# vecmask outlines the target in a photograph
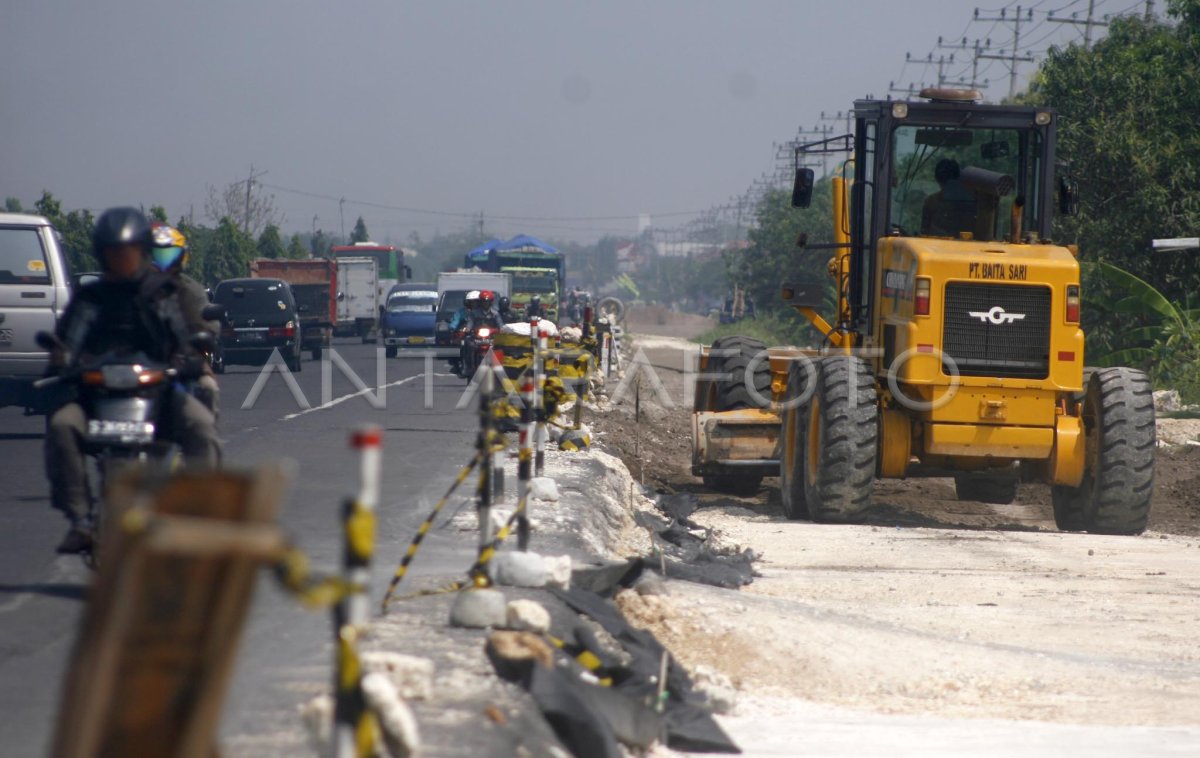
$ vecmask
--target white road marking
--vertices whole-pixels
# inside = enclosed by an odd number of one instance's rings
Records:
[[[418,379],[424,379],[426,374],[422,373],[379,386],[366,388],[331,400],[321,405],[301,410],[282,417],[281,421],[289,421],[306,414],[330,408],[348,400],[370,393],[377,392],[382,389],[399,386]],[[454,374],[434,372],[431,376],[444,378],[458,376]]]

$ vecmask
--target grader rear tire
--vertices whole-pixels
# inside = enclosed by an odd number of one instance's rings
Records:
[[[1123,535],[1137,535],[1146,529],[1152,496],[1155,440],[1155,418],[1151,385],[1144,372],[1123,367],[1098,369],[1091,374],[1084,393],[1082,422],[1084,427],[1086,458],[1084,477],[1079,487],[1052,486],[1052,498],[1056,522],[1063,530],[1085,530],[1092,533]]]
[[[849,522],[858,517],[869,504],[877,463],[878,435],[878,409],[873,371],[869,365],[857,357],[840,355],[823,358],[818,362],[815,388],[804,415],[803,446],[804,493],[809,517],[816,522]]]
[[[717,381],[714,388],[716,411],[738,410],[764,407],[771,399],[771,375],[769,362],[765,356],[759,357],[767,348],[761,341],[740,335],[720,338],[712,344],[716,366],[710,365],[708,371],[726,377]],[[705,485],[717,490],[734,494],[754,494],[762,483],[762,474],[732,473],[707,475],[703,477]]]

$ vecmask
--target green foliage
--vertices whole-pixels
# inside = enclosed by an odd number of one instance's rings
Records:
[[[370,241],[370,236],[367,230],[363,217],[358,216],[355,226],[350,236],[350,240],[351,244]]]
[[[274,259],[286,257],[286,252],[278,226],[274,224],[268,224],[260,235],[256,244],[258,257]]]
[[[1059,111],[1058,155],[1081,185],[1079,215],[1057,220],[1055,235],[1059,241],[1078,243],[1084,268],[1084,329],[1087,334],[1089,362],[1137,365],[1149,369],[1158,385],[1175,384],[1182,392],[1196,392],[1197,330],[1189,303],[1200,274],[1200,256],[1193,252],[1151,253],[1152,238],[1194,236],[1200,228],[1200,194],[1195,187],[1200,170],[1200,142],[1195,137],[1200,107],[1200,1],[1174,0],[1167,5],[1175,24],[1127,16],[1113,19],[1107,36],[1087,50],[1077,46],[1051,50],[1023,101],[1054,107]]]
[[[1144,368],[1157,386],[1177,389],[1186,403],[1200,402],[1200,309],[1193,308],[1194,296],[1186,296],[1182,303],[1173,302],[1147,282],[1124,270],[1107,263],[1085,264],[1085,269],[1106,286],[1088,301],[1100,317],[1122,325],[1115,338],[1100,347],[1095,339],[1089,343],[1089,363],[1101,365],[1126,365]]]
[[[815,185],[810,208],[796,209],[790,205],[790,192],[774,190],[765,194],[757,212],[757,225],[749,233],[751,247],[745,251],[729,250],[724,257],[730,281],[743,284],[754,299],[759,316],[785,323],[795,323],[792,341],[816,339],[816,333],[801,316],[781,301],[780,287],[787,282],[818,281],[825,285],[823,304],[818,310],[829,319],[836,309],[836,295],[833,281],[828,272],[828,263],[834,252],[830,250],[815,250],[798,247],[797,240],[804,234],[809,244],[830,243],[833,239],[832,181],[824,178]]]
[[[194,277],[210,286],[225,279],[249,276],[249,263],[258,255],[254,240],[246,234],[228,217],[221,219],[216,228],[198,226],[179,229],[187,236],[191,250],[189,271]]]
[[[164,207],[160,205],[152,205],[147,214],[152,221],[158,221],[164,224],[168,223],[168,218],[167,213]]]
[[[15,213],[20,213],[24,212],[21,201],[17,198],[13,197],[7,197],[5,201],[5,208],[6,212]]]
[[[326,258],[330,258],[330,248],[333,243],[332,239],[319,228],[312,236],[310,242],[313,257]]]
[[[62,216],[61,202],[52,195],[49,191],[43,190],[41,198],[35,202],[35,208],[37,213],[47,218],[53,223],[57,220],[61,220]]]
[[[285,254],[286,258],[296,260],[310,258],[309,250],[302,244],[299,234],[293,234],[290,239]]]
[[[709,345],[719,337],[737,335],[747,336],[758,339],[769,346],[798,345],[808,340],[801,333],[800,325],[795,318],[771,316],[752,319],[744,319],[734,323],[715,326],[698,336],[694,341]]]

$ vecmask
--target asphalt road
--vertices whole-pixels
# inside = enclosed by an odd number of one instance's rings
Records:
[[[306,360],[295,380],[309,407],[303,408],[280,374],[272,373],[254,399],[261,367],[231,366],[221,380],[223,414],[220,425],[227,467],[245,468],[287,457],[297,462],[295,483],[285,501],[282,523],[319,569],[335,569],[340,547],[338,513],[341,501],[356,491],[357,462],[348,445],[348,433],[357,423],[372,422],[385,428],[382,494],[378,523],[379,555],[373,598],[379,598],[397,558],[422,517],[470,455],[477,421],[472,409],[455,410],[465,384],[448,375],[443,361],[415,358],[383,359],[373,345],[336,343],[335,350],[370,391],[364,394],[335,364],[323,389],[322,364]],[[56,556],[52,550],[65,529],[63,518],[50,509],[42,464],[43,417],[23,417],[17,409],[0,409],[0,706],[0,743],[4,756],[37,756],[46,754],[55,718],[60,684],[78,622],[90,573],[76,556]],[[256,595],[222,725],[222,735],[238,747],[230,754],[284,754],[278,734],[300,731],[296,708],[331,682],[329,614],[305,611],[264,574]],[[426,541],[416,573],[451,573],[470,564],[470,546],[435,532]],[[382,410],[367,401],[381,385],[387,387]]]

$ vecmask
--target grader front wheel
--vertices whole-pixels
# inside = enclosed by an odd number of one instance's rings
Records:
[[[802,458],[804,497],[810,519],[820,522],[846,522],[855,519],[868,506],[876,468],[878,441],[878,411],[873,372],[868,364],[856,357],[843,355],[822,358],[817,365],[814,392],[804,415]]]
[[[1151,384],[1143,372],[1124,367],[1098,369],[1090,376],[1085,388],[1082,417],[1085,438],[1086,462],[1083,480],[1079,487],[1052,486],[1052,498],[1056,524],[1063,530],[1084,530],[1094,533],[1132,535],[1141,533],[1146,528],[1152,496],[1155,440],[1155,419]]]

